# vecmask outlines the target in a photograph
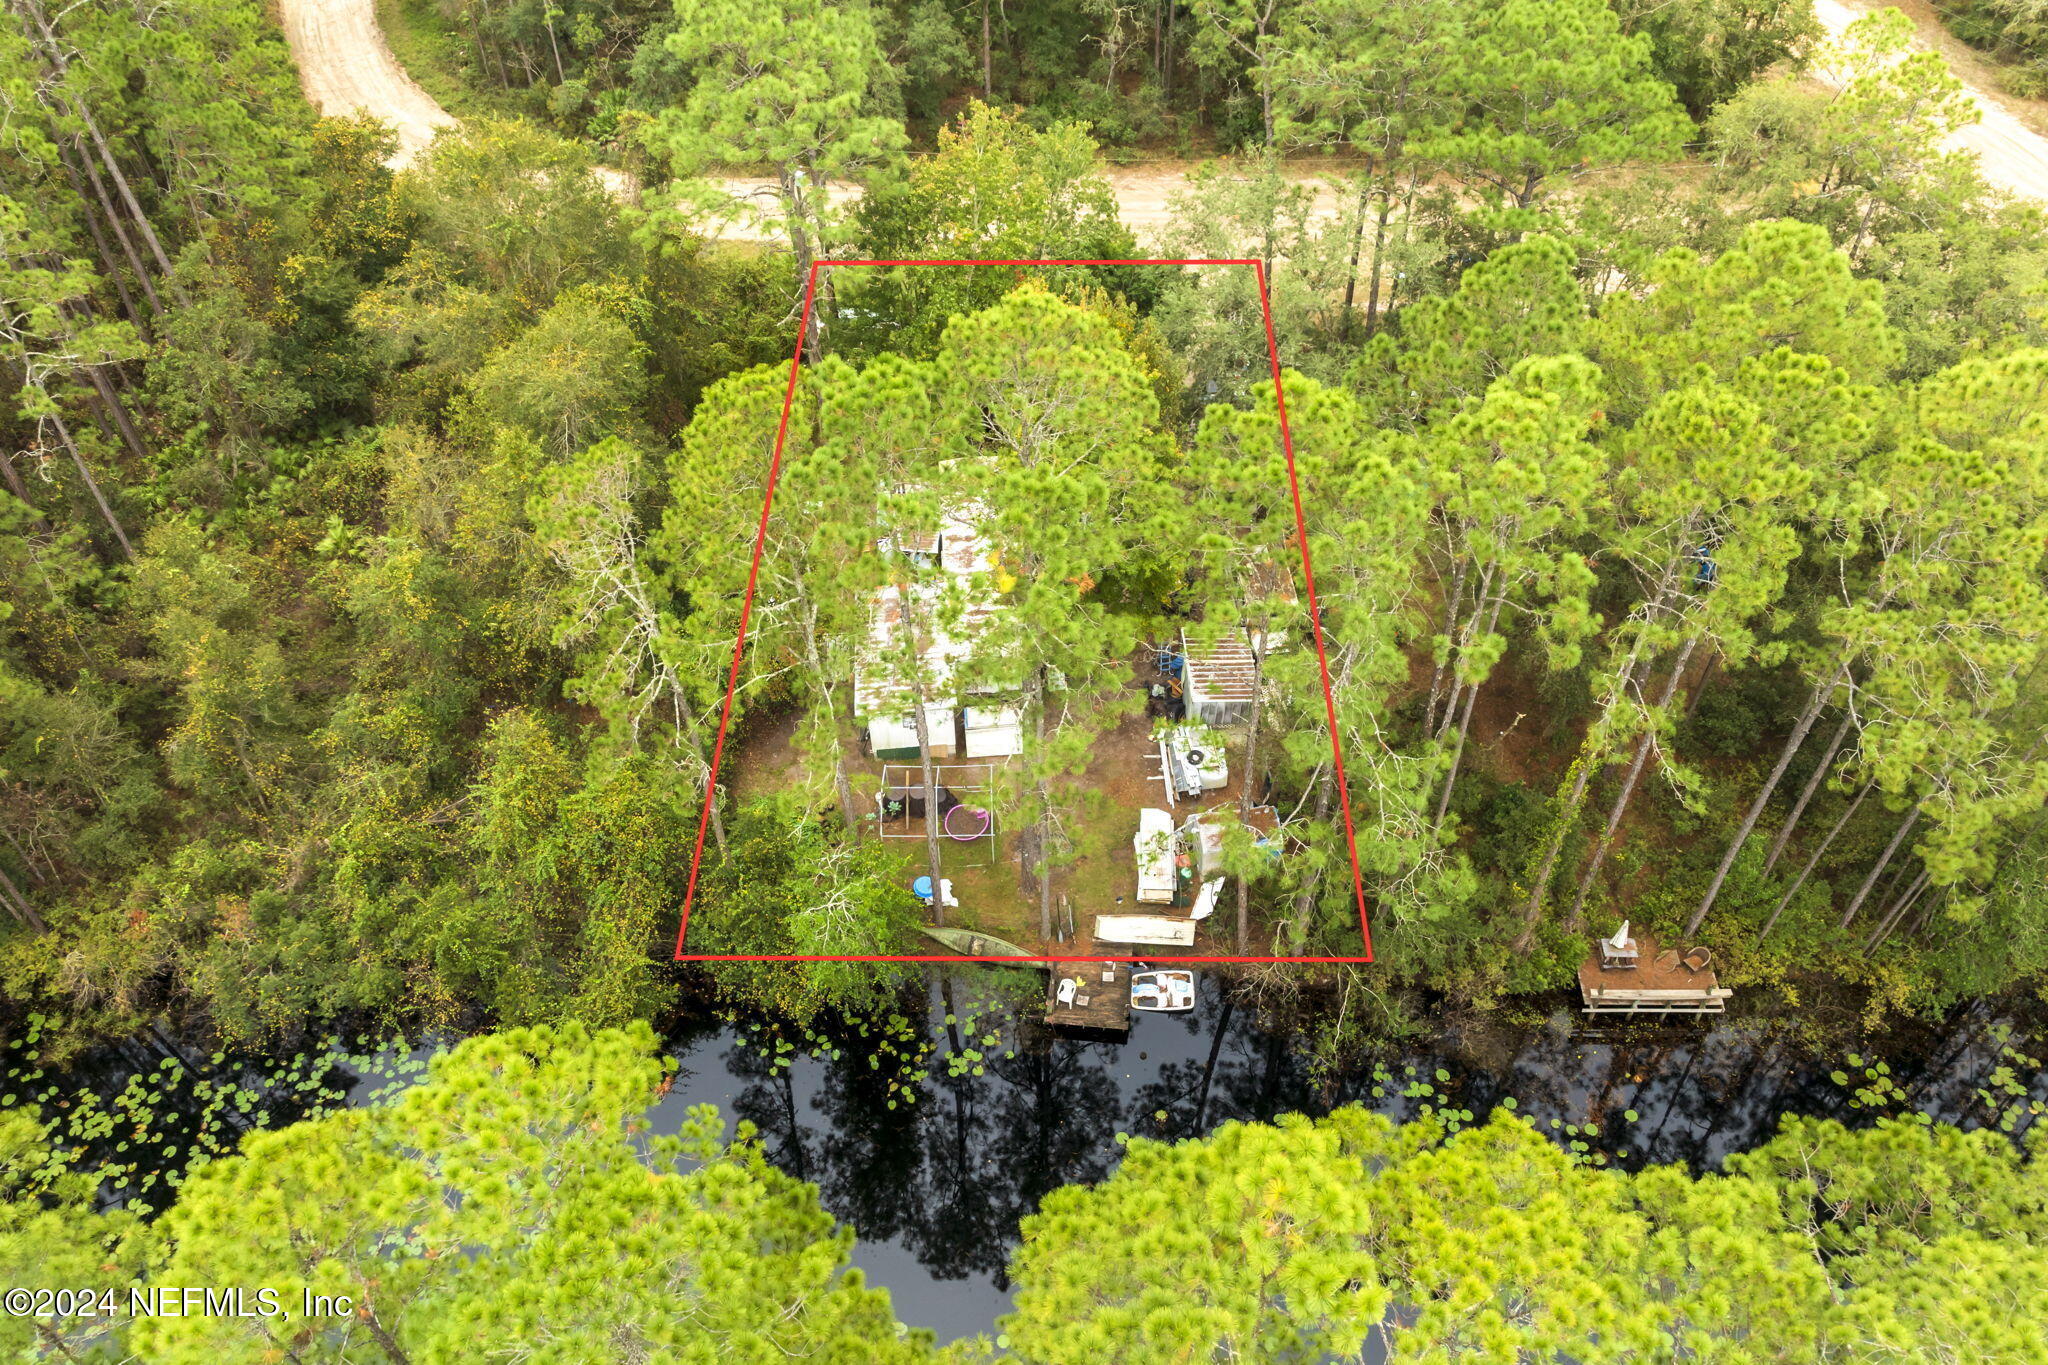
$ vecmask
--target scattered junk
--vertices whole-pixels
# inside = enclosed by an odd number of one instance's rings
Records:
[[[1185,713],[1183,698],[1184,657],[1173,650],[1161,648],[1156,650],[1154,665],[1157,678],[1148,685],[1147,717],[1153,719],[1181,720]]]
[[[1195,900],[1190,912],[1190,919],[1195,922],[1208,918],[1214,911],[1224,879],[1219,876],[1205,881]]]
[[[1132,914],[1103,914],[1095,917],[1094,938],[1099,942],[1189,947],[1194,945],[1196,926],[1195,920]]]
[[[931,879],[929,875],[919,875],[912,884],[912,891],[922,905],[930,908],[933,903]],[[942,878],[940,882],[940,899],[945,907],[958,907],[959,901],[954,897],[951,878]]]
[[[1626,921],[1613,937],[1600,940],[1578,971],[1584,1013],[1589,1016],[1648,1015],[1661,1017],[1723,1014],[1732,990],[1718,986],[1709,949],[1698,945],[1683,953],[1675,949],[1663,949],[1649,934],[1631,932]]]
[[[970,929],[921,926],[920,932],[944,946],[969,958],[1032,958],[1034,953],[999,938]]]
[[[1239,823],[1235,808],[1222,807],[1196,813],[1185,821],[1180,830],[1183,846],[1191,851],[1195,877],[1206,879],[1222,873],[1226,845],[1231,827]],[[1242,824],[1252,831],[1254,847],[1276,861],[1280,856],[1277,809],[1270,806],[1258,806],[1245,812]]]
[[[1183,723],[1164,723],[1154,728],[1154,737],[1159,746],[1161,764],[1171,798],[1199,798],[1205,793],[1221,790],[1228,785],[1228,764],[1223,736],[1203,725]]]
[[[1711,589],[1718,582],[1718,567],[1715,557],[1715,545],[1711,542],[1700,545],[1693,555],[1694,567],[1693,587],[1702,590]]]
[[[1170,755],[1166,743],[1155,734],[1151,749],[1147,755],[1147,760],[1156,764],[1156,770],[1152,775],[1161,783],[1166,803],[1169,808],[1177,808],[1179,794],[1177,790],[1174,769],[1174,761]]]
[[[1144,904],[1172,905],[1180,887],[1179,843],[1170,812],[1155,808],[1140,809],[1138,831],[1133,841],[1137,869],[1137,902]]]
[[[1195,1002],[1195,975],[1192,971],[1175,969],[1136,972],[1132,975],[1130,1006],[1133,1010],[1148,1012],[1184,1012],[1193,1010]]]
[[[1188,818],[1181,830],[1184,841],[1191,850],[1196,875],[1206,879],[1222,871],[1224,849],[1231,812],[1220,810],[1198,813]]]

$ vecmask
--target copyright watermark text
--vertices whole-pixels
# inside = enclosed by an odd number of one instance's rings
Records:
[[[10,1318],[135,1318],[218,1317],[267,1318],[349,1316],[355,1309],[348,1295],[322,1295],[303,1288],[296,1303],[276,1288],[172,1286],[131,1286],[122,1291],[111,1288],[12,1288],[0,1293],[0,1311]]]

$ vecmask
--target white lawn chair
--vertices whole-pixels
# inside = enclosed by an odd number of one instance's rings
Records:
[[[1061,980],[1056,993],[1056,1000],[1059,1005],[1065,1007],[1073,1007],[1080,982],[1076,978],[1066,977]]]

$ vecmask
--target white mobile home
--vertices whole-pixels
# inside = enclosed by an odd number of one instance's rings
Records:
[[[1137,870],[1136,901],[1145,904],[1172,904],[1178,885],[1178,840],[1171,815],[1167,811],[1144,807],[1139,813],[1139,826],[1134,841],[1134,853]]]
[[[951,623],[941,623],[943,589],[935,585],[911,589],[908,599],[895,585],[881,588],[874,597],[868,638],[854,666],[855,713],[866,726],[869,750],[879,758],[904,761],[918,758],[914,690],[901,674],[906,604],[919,633],[915,645],[923,686],[926,725],[933,758],[1010,756],[1022,752],[1022,720],[1016,709],[999,704],[1000,693],[984,688],[962,688],[956,676],[982,627],[999,608],[990,581],[991,557],[986,543],[964,517],[948,516],[936,533],[906,539],[899,552],[922,568],[942,567],[970,599]],[[898,547],[885,539],[876,545],[884,555],[899,553]],[[963,691],[976,702],[964,706]]]
[[[865,722],[869,749],[880,759],[916,758],[918,751],[914,688],[885,659],[890,651],[901,649],[901,632],[905,629],[903,597],[895,587],[882,588],[876,595],[872,607],[868,645],[855,665],[853,681],[855,712]],[[918,623],[923,627],[918,645],[919,665],[924,674],[925,720],[934,758],[952,758],[957,752],[954,713],[958,703],[951,693],[950,670],[944,667],[943,638],[928,624],[932,606],[926,602]]]

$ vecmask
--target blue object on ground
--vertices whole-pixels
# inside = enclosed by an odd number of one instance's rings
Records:
[[[933,892],[931,878],[927,875],[917,877],[913,883],[913,891],[916,896],[927,901],[932,898]]]

